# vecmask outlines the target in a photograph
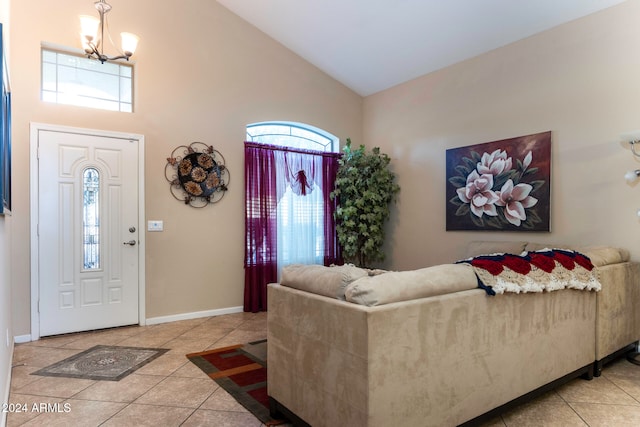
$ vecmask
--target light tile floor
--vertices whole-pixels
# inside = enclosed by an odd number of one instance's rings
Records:
[[[227,315],[182,321],[142,327],[136,326],[58,336],[16,346],[14,351],[10,401],[14,408],[27,408],[26,412],[11,412],[7,414],[7,426],[151,426],[155,427],[190,426],[261,427],[261,423],[185,357],[186,353],[258,340],[266,338],[266,313],[239,313]],[[577,379],[486,423],[484,427],[523,426],[640,426],[640,368],[622,359],[604,368],[602,376],[591,381]],[[170,348],[167,353],[118,382],[35,376],[30,373],[99,344]],[[62,412],[46,412],[47,404],[57,404]],[[34,411],[34,403],[37,409],[44,404],[42,412]]]
[[[590,381],[577,379],[557,388],[530,402],[522,405],[483,425],[483,427],[540,426],[576,427],[580,426],[601,427],[640,427],[640,366],[633,364],[622,358],[604,367],[602,375]]]

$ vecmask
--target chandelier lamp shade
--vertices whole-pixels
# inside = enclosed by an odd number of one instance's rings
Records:
[[[80,15],[81,31],[81,38],[82,46],[88,58],[92,58],[103,62],[124,59],[128,61],[135,51],[140,38],[134,34],[126,32],[121,32],[121,48],[118,55],[111,57],[104,53],[105,36],[105,32],[111,43],[115,47],[110,35],[108,25],[107,14],[113,7],[104,0],[99,0],[94,3],[100,17],[85,15]]]
[[[630,171],[626,172],[625,176],[625,180],[630,184],[635,183],[633,182],[637,181],[640,176],[640,169]]]

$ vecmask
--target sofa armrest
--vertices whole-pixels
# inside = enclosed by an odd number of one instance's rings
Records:
[[[635,262],[625,262],[616,264],[605,265],[596,269],[603,289],[598,293],[596,308],[597,312],[596,333],[596,361],[600,361],[611,354],[640,339],[640,264]]]

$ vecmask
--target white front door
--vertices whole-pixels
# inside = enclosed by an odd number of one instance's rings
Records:
[[[40,129],[37,136],[38,164],[38,245],[39,331],[41,336],[127,325],[139,323],[139,306],[138,259],[140,226],[138,212],[138,140],[71,132],[49,131]]]

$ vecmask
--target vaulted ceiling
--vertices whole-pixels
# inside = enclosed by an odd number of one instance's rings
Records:
[[[217,0],[224,6],[259,29],[362,96],[366,96],[434,71],[617,4],[626,0]]]

